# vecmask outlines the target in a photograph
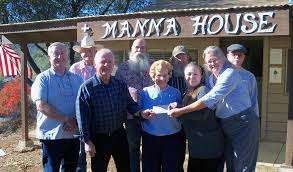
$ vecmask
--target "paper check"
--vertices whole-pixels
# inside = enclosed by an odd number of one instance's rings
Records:
[[[168,109],[168,105],[164,105],[162,106],[153,106],[153,107],[152,111],[156,114],[168,114],[169,110]]]

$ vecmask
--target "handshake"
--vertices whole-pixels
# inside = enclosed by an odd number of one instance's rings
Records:
[[[177,102],[173,102],[166,106],[153,106],[153,108],[151,109],[147,109],[141,112],[141,116],[145,119],[149,119],[153,118],[156,114],[166,114],[172,117],[173,117],[172,114],[173,114],[172,112],[176,107],[177,109]]]

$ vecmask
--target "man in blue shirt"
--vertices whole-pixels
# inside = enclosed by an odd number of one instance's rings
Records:
[[[246,70],[242,67],[242,65],[245,59],[245,54],[247,53],[247,49],[243,46],[239,44],[233,44],[228,47],[227,48],[227,58],[229,62],[233,64],[235,68],[239,70],[239,74],[241,75],[242,81],[248,88],[250,97],[251,97],[252,106],[257,116],[259,116],[258,98],[258,94],[257,91],[258,91],[256,79],[254,75],[250,71]]]
[[[79,148],[79,140],[73,137],[76,132],[77,127],[75,117],[75,102],[78,90],[82,82],[83,82],[81,77],[68,71],[66,68],[67,60],[67,50],[65,45],[59,42],[55,42],[48,47],[48,54],[51,67],[37,76],[31,88],[31,94],[32,100],[36,103],[37,113],[37,128],[36,126],[37,138],[42,142],[43,166],[45,172],[52,172],[59,171],[61,162],[63,162],[63,167],[65,171],[75,171],[76,166],[77,164]]]
[[[126,84],[123,82],[111,76],[114,66],[114,55],[110,49],[101,49],[96,53],[95,58],[96,75],[86,81],[80,88],[76,102],[76,115],[78,124],[82,139],[85,143],[85,150],[91,157],[91,165],[92,171],[99,171],[106,172],[111,155],[113,156],[116,166],[118,172],[129,172],[130,170],[129,150],[127,138],[123,123],[125,123],[127,118],[127,112],[134,114],[139,111],[139,107],[136,102],[134,102],[130,95]]]

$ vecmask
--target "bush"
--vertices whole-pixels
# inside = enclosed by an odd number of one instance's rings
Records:
[[[15,78],[4,83],[3,87],[0,91],[0,117],[11,117],[13,118],[5,122],[0,122],[0,134],[7,133],[11,133],[16,131],[21,125],[20,107],[21,101],[21,83],[20,78]],[[36,111],[34,104],[33,105],[29,98],[28,101],[28,123],[30,126],[34,124]],[[27,93],[30,94],[30,88],[28,88]]]
[[[21,83],[20,78],[16,78],[4,84],[2,89],[0,91],[0,116],[9,116],[16,113],[19,114],[20,112],[21,94],[20,96],[21,87]],[[27,92],[30,93],[30,88],[28,88]],[[30,102],[30,100],[28,105],[30,108],[31,103]]]

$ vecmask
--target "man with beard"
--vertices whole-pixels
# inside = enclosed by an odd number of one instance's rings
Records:
[[[146,51],[146,43],[144,39],[136,39],[133,43],[131,50],[129,54],[129,60],[126,61],[120,64],[116,73],[117,79],[124,81],[127,85],[131,96],[135,102],[140,102],[139,92],[145,87],[152,85],[152,81],[149,75],[149,70],[150,64],[149,57]],[[128,114],[128,119],[126,123],[126,128],[129,146],[130,156],[130,160],[131,172],[140,172],[140,152],[141,130],[141,126],[139,118],[134,118],[132,115]]]
[[[187,50],[183,45],[179,45],[175,47],[174,48],[172,52],[172,56],[170,60],[171,65],[172,63],[173,69],[172,76],[167,84],[173,87],[178,89],[181,93],[181,95],[183,95],[187,87],[185,82],[184,75],[184,69],[185,67],[188,63],[189,59]]]

